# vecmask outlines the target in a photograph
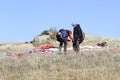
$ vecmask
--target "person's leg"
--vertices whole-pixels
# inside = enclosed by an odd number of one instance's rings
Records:
[[[73,41],[73,49],[76,53],[76,41]]]
[[[59,49],[60,52],[63,46],[63,42],[60,42]]]
[[[79,44],[80,46],[79,41],[78,39],[76,42],[76,52],[79,53],[80,49]]]
[[[68,41],[64,42],[64,51],[66,54],[67,50],[67,42]]]

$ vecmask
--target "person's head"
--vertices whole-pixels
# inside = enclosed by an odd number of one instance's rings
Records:
[[[79,24],[72,24],[73,28],[80,26]]]

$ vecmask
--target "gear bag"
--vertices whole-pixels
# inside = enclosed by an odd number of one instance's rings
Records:
[[[82,30],[82,33],[81,38],[79,43],[82,43],[84,41],[85,37],[85,34]]]
[[[56,36],[57,40],[57,41],[62,42],[66,42],[68,39],[68,34],[67,30],[61,29],[60,29]]]

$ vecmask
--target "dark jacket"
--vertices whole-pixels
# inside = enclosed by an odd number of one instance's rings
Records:
[[[73,36],[74,40],[76,40],[81,39],[82,35],[82,30],[80,26],[81,25],[77,25],[74,29],[73,32]]]

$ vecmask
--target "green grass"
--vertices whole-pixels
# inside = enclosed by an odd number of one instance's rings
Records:
[[[0,58],[0,79],[3,80],[120,80],[120,52],[118,51],[114,51],[110,50],[112,51],[105,51],[90,53],[74,54],[70,54],[64,55],[66,54],[43,55],[38,55],[36,54],[32,56],[14,57],[6,57]]]

